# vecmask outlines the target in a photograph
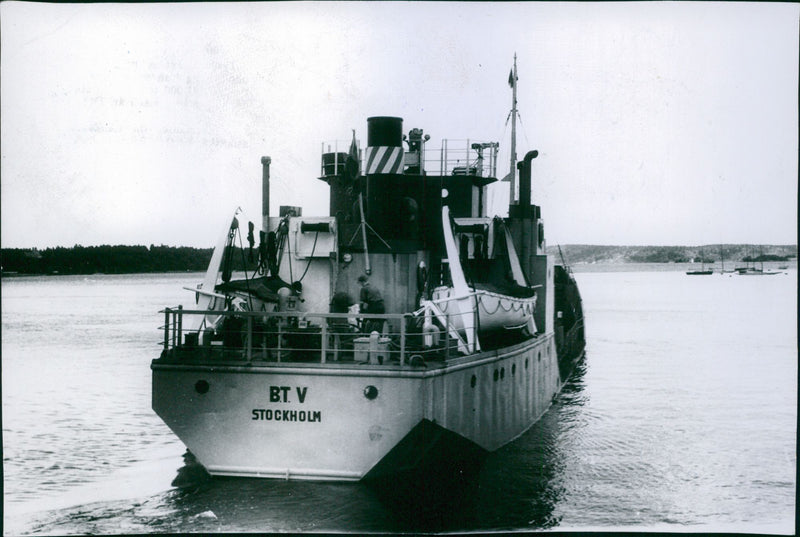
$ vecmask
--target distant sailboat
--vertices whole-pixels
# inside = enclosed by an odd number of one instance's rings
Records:
[[[788,264],[781,264],[783,265],[779,265],[778,268],[780,270],[785,270],[789,268]],[[786,253],[785,248],[781,248],[783,254],[784,254]],[[784,255],[784,261],[788,258]]]
[[[724,249],[722,245],[720,245],[720,253],[721,263],[720,274],[724,274],[728,273],[728,274],[736,272],[735,270],[725,270],[724,259]]]
[[[700,252],[701,262],[701,270],[697,271],[698,270],[688,271],[685,273],[688,275],[709,275],[713,274],[713,269],[705,269],[705,260],[702,248]]]
[[[751,256],[751,250],[749,246],[747,248],[747,254],[744,259],[745,259],[745,266],[743,267],[739,266],[735,268],[735,272],[739,274],[744,274],[751,271],[756,269],[750,266],[751,260],[750,262]]]
[[[782,273],[778,271],[765,271],[763,267],[763,251],[759,255],[760,263],[760,268],[755,268],[755,262],[753,259],[753,266],[750,266],[750,261],[746,261],[747,265],[744,267],[737,267],[736,270],[737,274],[742,275],[774,275]]]

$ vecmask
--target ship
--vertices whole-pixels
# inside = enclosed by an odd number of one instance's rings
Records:
[[[508,81],[513,89],[508,216],[489,215],[488,187],[505,185],[498,175],[498,141],[442,139],[440,148],[427,152],[430,135],[416,126],[404,134],[402,117],[368,116],[366,148],[360,147],[355,130],[340,144],[323,144],[317,181],[330,190],[329,215],[307,217],[298,205],[281,205],[277,215],[270,214],[270,157],[261,157],[262,217],[258,227],[236,211],[222,229],[202,284],[191,288],[197,305],[164,308],[162,353],[152,361],[152,408],[210,475],[320,481],[406,483],[408,478],[427,480],[446,471],[464,476],[489,454],[521,436],[547,411],[585,352],[584,317],[579,289],[568,264],[547,253],[543,213],[531,197],[534,149],[517,161],[514,137],[516,112],[516,58]]]
[[[701,266],[701,270],[691,270],[686,272],[687,275],[709,275],[713,274],[713,269],[705,269],[705,257],[702,250],[700,252]],[[723,263],[724,266],[724,260]]]
[[[755,260],[748,257],[745,258],[746,264],[744,267],[735,267],[735,273],[744,276],[749,276],[776,275],[782,273],[779,271],[765,270],[763,264],[763,250],[758,259],[762,259],[760,262],[760,268],[755,267]]]

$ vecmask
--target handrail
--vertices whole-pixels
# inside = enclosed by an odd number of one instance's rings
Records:
[[[177,310],[181,310],[183,314],[212,315],[231,315],[247,317],[301,317],[338,318],[357,318],[380,319],[401,319],[413,314],[409,313],[395,314],[342,313],[327,313],[303,311],[289,311],[271,312],[261,311],[239,310],[235,311],[229,310],[192,310],[183,308],[183,306],[178,306],[175,308],[166,307],[164,310],[160,310],[160,313],[167,311],[173,312]]]
[[[437,165],[439,175],[471,175],[495,178],[496,174],[498,144],[494,142],[487,143],[468,139],[442,139],[438,158],[426,159],[424,164],[426,171],[430,165]]]
[[[161,310],[165,317],[163,347],[160,360],[169,362],[198,361],[206,362],[235,361],[313,362],[325,364],[329,361],[352,361],[371,365],[419,366],[430,360],[447,360],[458,344],[458,339],[453,337],[453,330],[438,329],[446,336],[430,342],[424,338],[422,323],[424,319],[412,313],[377,314],[357,313],[322,313],[299,311],[285,311],[277,312],[187,309],[180,306]],[[193,330],[184,331],[183,316],[217,317],[216,323]],[[370,333],[363,331],[367,320],[384,322],[374,324],[381,329]],[[451,314],[447,314],[445,325],[449,325]]]

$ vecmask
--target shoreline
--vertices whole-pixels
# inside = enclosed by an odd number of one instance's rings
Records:
[[[683,263],[665,262],[661,263],[655,262],[651,263],[631,262],[603,262],[595,263],[579,262],[569,265],[570,269],[575,273],[610,272],[680,272],[698,268],[701,263]],[[104,273],[100,272],[84,273],[38,273],[0,272],[0,279],[14,279],[28,277],[54,277],[77,276],[126,276],[172,274],[204,274],[203,270],[187,270],[158,271],[118,272]],[[764,261],[764,269],[788,271],[797,269],[797,259],[786,261]],[[729,265],[726,261],[725,273],[733,273],[735,267],[747,264],[742,261],[732,261]],[[715,274],[721,274],[721,267],[708,267]],[[782,265],[787,265],[787,269],[779,269]],[[756,262],[759,266],[761,262]]]

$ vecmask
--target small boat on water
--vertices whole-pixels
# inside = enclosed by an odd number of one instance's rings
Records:
[[[685,273],[688,275],[709,275],[713,274],[713,270],[709,269],[708,270],[704,269],[700,269],[702,270],[688,271]]]
[[[536,150],[517,161],[512,137],[509,216],[488,215],[487,187],[497,180],[497,142],[444,140],[430,161],[425,153],[429,136],[416,127],[404,135],[401,117],[378,116],[367,118],[367,147],[362,153],[354,133],[348,152],[323,148],[319,180],[330,188],[330,212],[328,216],[306,217],[299,206],[281,206],[278,216],[269,215],[270,157],[262,157],[263,215],[259,233],[234,213],[221,234],[202,285],[194,289],[197,307],[164,309],[163,351],[151,364],[153,408],[211,475],[330,481],[368,481],[398,484],[398,476],[427,480],[446,471],[467,473],[487,453],[520,436],[545,413],[585,350],[581,296],[570,269],[547,254],[542,211],[531,199],[531,169]],[[516,61],[509,80],[513,90],[512,118],[516,119]],[[242,258],[246,277],[234,279],[234,262]],[[515,196],[516,171],[519,175],[519,196]]]
[[[764,270],[763,268],[747,267],[740,267],[736,268],[737,275],[749,276],[753,276],[772,275],[781,274],[781,271],[776,271]]]
[[[748,276],[752,276],[775,275],[782,273],[778,271],[765,270],[763,265],[763,261],[760,261],[760,268],[756,268],[755,261],[752,261],[747,258],[744,259],[747,259],[746,266],[742,267],[735,267],[735,272],[739,275]],[[762,252],[759,257],[763,256],[763,252]]]
[[[702,250],[700,251],[701,263],[701,269],[697,270],[687,271],[686,274],[689,275],[709,275],[713,274],[713,269],[705,269],[705,258]]]
[[[720,254],[721,266],[719,270],[719,274],[732,274],[737,271],[733,270],[726,270],[725,265],[724,249],[723,245],[720,245]]]

